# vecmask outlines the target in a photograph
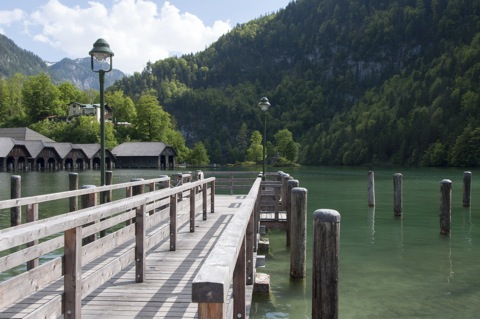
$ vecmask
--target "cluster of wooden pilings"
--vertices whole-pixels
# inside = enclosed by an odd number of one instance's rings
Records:
[[[313,252],[312,285],[312,318],[338,318],[338,312],[339,300],[338,295],[339,273],[340,223],[340,213],[331,209],[316,209],[313,214]],[[288,174],[278,171],[278,180],[282,182],[282,207],[287,213],[286,240],[287,246],[290,246],[290,276],[291,280],[306,278],[306,260],[307,234],[306,230],[307,220],[307,189],[299,186],[299,181],[294,179]]]
[[[440,234],[448,236],[450,235],[451,221],[452,195],[452,181],[449,179],[443,179],[440,183]],[[400,172],[393,175],[393,208],[394,216],[398,217],[402,217],[403,213],[403,176]],[[463,207],[470,207],[471,203],[471,189],[472,173],[469,171],[465,171],[463,178]],[[368,204],[371,208],[375,206],[375,197],[374,174],[373,170],[367,173],[368,181]]]

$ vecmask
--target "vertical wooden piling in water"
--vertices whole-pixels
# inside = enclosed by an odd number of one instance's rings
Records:
[[[21,198],[21,176],[17,175],[12,175],[11,178],[11,199]],[[19,207],[12,207],[10,210],[11,216],[10,221],[11,219],[11,227],[16,226],[21,224],[21,206],[17,206]]]
[[[81,195],[81,208],[83,209],[91,207],[96,206],[97,202],[97,193],[92,192],[92,193]],[[85,245],[92,242],[96,240],[96,234],[91,235],[83,238],[83,245]],[[87,189],[94,188],[97,186],[93,185],[84,185],[80,188],[83,189]],[[93,224],[94,223],[90,223],[83,226],[88,226]]]
[[[466,171],[464,172],[463,183],[463,207],[470,207],[471,201],[471,184],[472,172],[468,171]]]
[[[402,216],[403,210],[403,176],[401,173],[397,173],[393,175],[394,195],[394,216]]]
[[[368,178],[368,206],[371,207],[375,207],[375,192],[374,177],[374,173],[373,171],[369,171],[367,174]]]
[[[313,233],[313,259],[312,280],[313,284],[312,295],[312,318],[319,319],[337,319],[339,302],[338,295],[338,290],[340,230],[340,215],[337,211],[329,209],[319,209],[314,212]]]
[[[440,233],[443,235],[450,235],[451,219],[452,184],[451,180],[445,179],[441,181],[440,193],[441,192],[440,216]]]
[[[288,181],[292,179],[292,178],[289,174],[285,173],[282,175],[281,183],[282,181],[282,189],[281,193],[282,199],[282,203],[281,210],[286,211],[287,211],[287,206],[286,206],[288,201],[287,199],[288,195],[288,191],[287,186]],[[288,217],[287,215],[287,219],[288,221]]]
[[[286,245],[289,246],[291,245],[291,235],[292,213],[292,189],[299,186],[299,182],[300,181],[291,179],[287,181],[287,195],[285,199],[286,201]]]
[[[306,278],[306,256],[307,234],[306,229],[307,219],[307,189],[299,187],[295,187],[291,189],[291,234],[292,244],[290,251],[290,278],[296,279]]]
[[[69,173],[69,190],[78,190],[78,173]],[[78,210],[78,196],[73,196],[69,198],[69,211],[72,212]]]

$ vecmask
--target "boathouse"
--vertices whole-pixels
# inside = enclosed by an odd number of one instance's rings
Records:
[[[177,154],[174,148],[162,142],[128,142],[116,146],[112,151],[113,156],[116,158],[116,168],[151,168],[168,170],[166,169],[174,169],[175,165],[175,157]]]
[[[92,169],[100,167],[100,144],[83,144],[59,143],[30,129],[24,127],[22,128],[0,128],[0,171],[40,170],[45,169],[53,170],[76,169]],[[105,150],[106,167],[111,170],[115,165],[115,158],[109,150]]]

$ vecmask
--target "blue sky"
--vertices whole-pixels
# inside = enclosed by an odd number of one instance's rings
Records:
[[[15,42],[18,46],[34,53],[49,62],[55,62],[67,57],[72,59],[86,57],[97,38],[104,38],[110,45],[115,54],[113,62],[113,66],[129,74],[142,70],[148,61],[155,61],[176,54],[200,52],[236,25],[285,8],[291,0],[103,0],[92,1],[69,0],[20,0],[14,1],[0,0],[0,32]]]

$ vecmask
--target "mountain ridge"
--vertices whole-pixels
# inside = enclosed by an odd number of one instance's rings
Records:
[[[83,91],[93,89],[99,91],[99,86],[98,75],[90,69],[90,57],[74,59],[65,58],[56,62],[48,62],[43,60],[34,53],[21,48],[15,44],[15,42],[4,35],[0,34],[0,77],[11,77],[16,73],[20,73],[28,76],[35,75],[43,72],[49,74],[54,83],[70,82]],[[117,69],[113,69],[105,78],[105,88],[109,87],[116,81],[126,76],[123,72]]]

